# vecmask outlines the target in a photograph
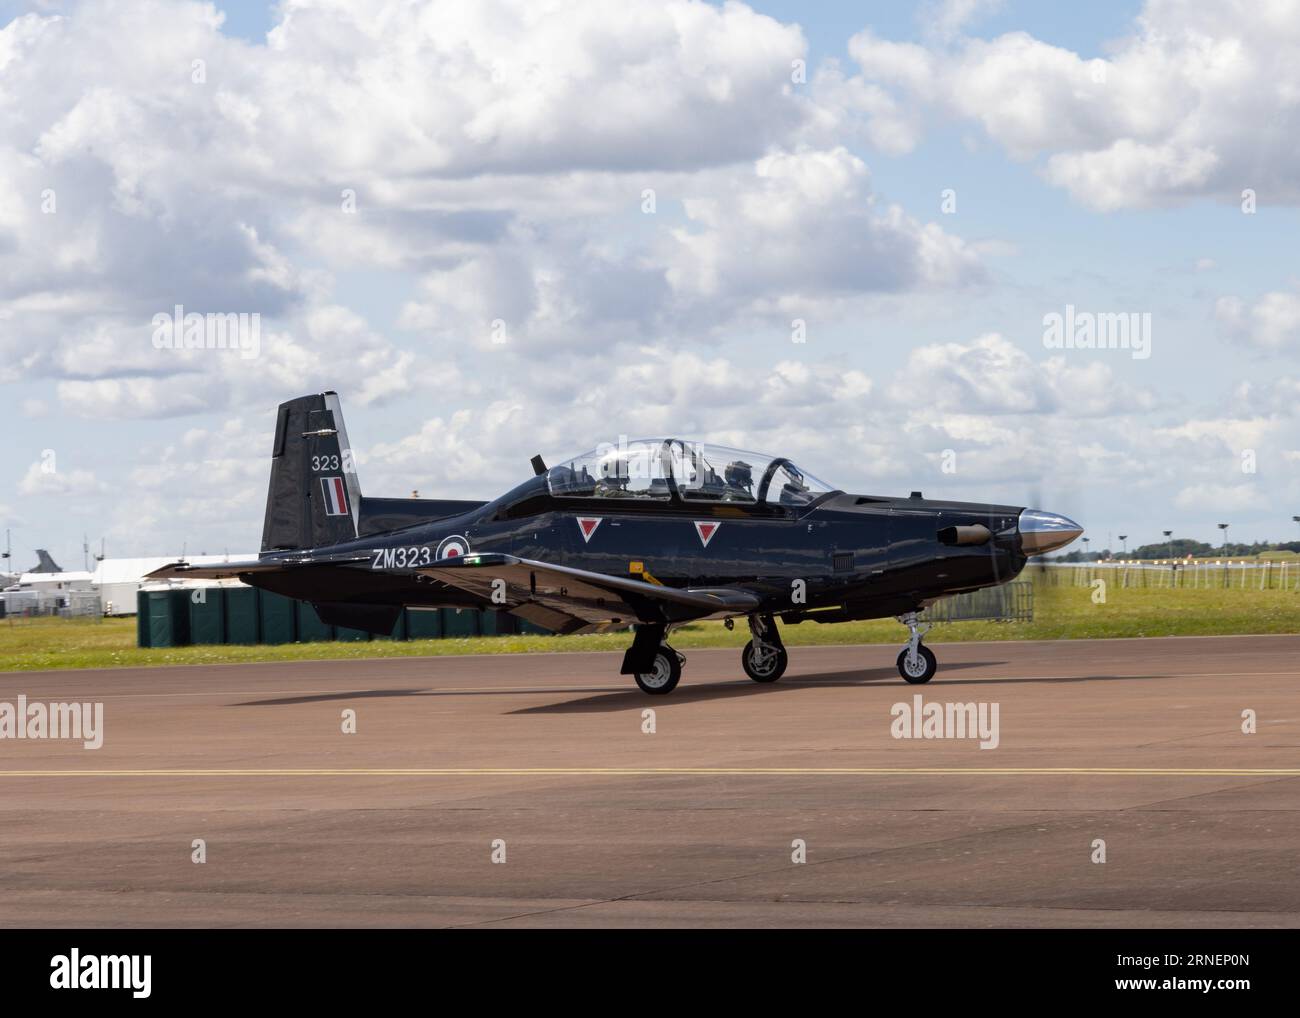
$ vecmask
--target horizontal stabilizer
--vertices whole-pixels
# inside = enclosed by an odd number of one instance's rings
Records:
[[[182,561],[170,563],[145,574],[145,580],[188,579],[222,579],[237,578],[244,574],[284,572],[321,565],[343,565],[368,562],[371,558],[367,555],[346,554],[342,555],[305,556],[289,558],[233,560],[229,562],[195,565]]]

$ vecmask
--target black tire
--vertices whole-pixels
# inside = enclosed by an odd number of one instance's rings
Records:
[[[910,684],[924,684],[930,681],[937,669],[937,660],[933,652],[923,645],[918,646],[918,652],[924,664],[924,672],[915,676],[909,673],[906,667],[908,648],[904,648],[900,653],[897,659],[897,665],[900,675]]]
[[[762,645],[766,653],[760,655],[756,641],[751,640],[742,651],[742,666],[747,675],[754,681],[761,683],[772,683],[781,678],[788,664],[788,655],[784,647],[767,644]]]
[[[673,691],[681,678],[681,662],[676,652],[668,645],[661,645],[656,653],[654,667],[651,672],[634,674],[634,679],[642,691],[650,695],[665,695]]]

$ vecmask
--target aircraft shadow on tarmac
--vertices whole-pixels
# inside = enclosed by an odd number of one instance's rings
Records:
[[[638,707],[680,704],[755,695],[768,695],[802,689],[861,686],[879,680],[898,679],[897,672],[893,667],[846,672],[806,674],[789,677],[775,684],[763,685],[745,681],[730,681],[678,686],[673,695],[657,702],[636,690],[615,691],[562,702],[517,709],[510,714],[578,713],[616,711]],[[953,679],[920,686],[910,686],[899,680],[895,686],[900,697],[920,693],[928,700],[946,700],[941,690],[950,686],[1047,683],[1051,684],[1168,678],[1168,675],[1014,676],[992,675],[983,678]],[[967,662],[944,665],[946,671],[979,667],[996,667],[1007,662]]]
[[[648,697],[633,686],[596,689],[579,699],[564,703],[523,709],[510,713],[539,713],[568,710],[623,710],[631,702],[647,705],[664,705],[746,695],[760,695],[776,691],[815,686],[855,686],[867,681],[898,678],[896,669],[889,667],[793,676],[778,684],[761,684],[733,679],[680,686],[672,696],[663,699]],[[229,706],[280,706],[370,698],[468,696],[531,696],[540,694],[574,692],[572,687],[549,689],[540,685],[524,688],[496,689],[491,688],[443,690],[428,687],[393,689],[339,691],[243,701]],[[948,665],[948,670],[999,665],[1006,662],[967,662]]]
[[[584,696],[573,700],[518,709],[510,714],[578,713],[620,711],[636,707],[663,706],[794,692],[801,689],[860,686],[867,683],[900,678],[895,667],[883,667],[846,671],[791,675],[776,683],[762,684],[743,679],[735,679],[679,685],[671,696],[660,698],[646,696],[635,688]],[[951,670],[999,665],[1006,662],[964,662],[946,666]],[[918,691],[925,687],[911,687],[898,680],[900,688]]]
[[[837,687],[846,688],[898,678],[895,668],[883,667],[853,671],[814,673],[791,676],[779,683],[759,684],[743,680],[725,680],[679,686],[672,696],[661,699],[648,697],[635,688],[599,689],[575,699],[517,709],[506,713],[522,715],[530,714],[612,712],[647,706],[662,706],[792,692],[802,689]],[[374,698],[492,696],[535,696],[540,694],[573,692],[572,687],[551,689],[539,687],[496,689],[491,688],[443,690],[429,687],[373,690],[354,690],[245,701],[230,706],[280,706]],[[899,681],[897,685],[899,694],[922,693],[929,699],[941,698],[944,687],[976,685],[1096,682],[1168,678],[1161,675],[1005,676],[996,674],[981,678],[945,679],[923,686],[909,686]],[[945,664],[945,672],[984,667],[996,668],[1007,663],[1001,661],[975,661]]]

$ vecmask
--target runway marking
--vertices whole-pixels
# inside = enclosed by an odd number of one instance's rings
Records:
[[[807,768],[787,767],[675,767],[649,768],[522,767],[518,768],[257,768],[151,769],[47,769],[0,770],[0,778],[7,777],[158,777],[430,777],[493,776],[516,777],[554,776],[561,777],[730,776],[1137,776],[1208,777],[1300,777],[1300,767],[1292,768],[1014,767],[930,767],[926,768],[874,767]]]

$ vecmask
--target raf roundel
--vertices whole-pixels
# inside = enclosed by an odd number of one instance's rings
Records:
[[[439,543],[436,554],[436,559],[454,558],[463,557],[469,554],[469,547],[468,540],[460,535],[452,535],[445,538]]]

